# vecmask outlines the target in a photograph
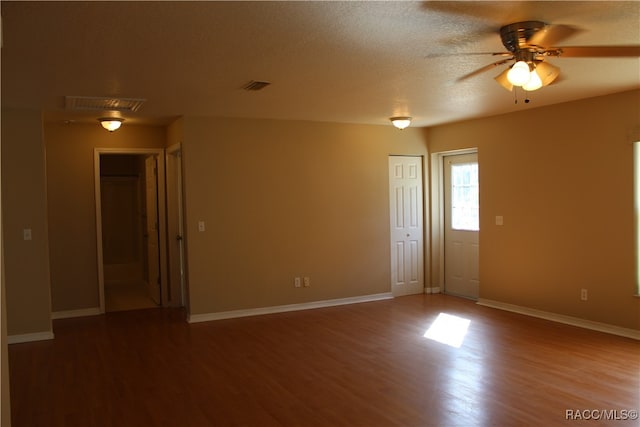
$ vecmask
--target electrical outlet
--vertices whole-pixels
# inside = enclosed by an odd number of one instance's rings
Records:
[[[304,287],[310,287],[310,277],[304,277],[303,279]]]
[[[23,229],[23,240],[28,241],[28,240],[32,240],[32,230],[30,229]]]
[[[294,280],[294,285],[296,288],[300,288],[301,286],[301,278],[299,277],[295,277]]]
[[[588,290],[583,288],[584,289],[581,289],[580,299],[583,301],[587,301],[588,299]]]

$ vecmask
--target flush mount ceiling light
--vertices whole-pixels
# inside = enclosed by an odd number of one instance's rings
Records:
[[[410,125],[412,117],[391,117],[390,120],[395,127],[401,130],[406,128]]]
[[[104,129],[110,132],[112,132],[120,128],[124,119],[120,118],[110,117],[106,117],[108,118],[99,118],[98,120],[101,124]]]

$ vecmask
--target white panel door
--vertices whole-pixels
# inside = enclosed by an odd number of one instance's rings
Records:
[[[421,293],[424,291],[424,263],[423,198],[422,157],[389,156],[389,163],[391,254],[391,284],[393,296],[398,296]]]
[[[473,299],[477,299],[479,295],[479,187],[477,153],[469,154],[448,156],[444,157],[444,187],[445,209],[445,293]]]
[[[181,153],[180,148],[170,150],[172,151],[167,150],[166,160],[167,224],[168,229],[169,289],[168,288],[169,300],[172,306],[185,306],[185,283],[183,213]]]
[[[149,294],[156,304],[161,304],[160,276],[159,237],[158,204],[157,160],[156,155],[150,155],[145,158],[145,201],[146,205],[145,232],[147,251],[147,286]]]

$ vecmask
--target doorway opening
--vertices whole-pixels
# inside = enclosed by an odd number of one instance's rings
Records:
[[[166,225],[164,203],[164,149],[123,150],[95,149],[96,214],[100,308],[101,312],[141,309],[167,305],[166,266]]]

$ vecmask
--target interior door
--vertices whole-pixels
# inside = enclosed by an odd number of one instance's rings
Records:
[[[150,155],[145,158],[145,232],[147,255],[147,284],[149,295],[157,305],[161,305],[160,272],[160,265],[158,208],[157,158],[157,155]]]
[[[392,292],[394,296],[399,296],[420,293],[424,292],[424,242],[423,219],[423,192],[422,157],[389,156],[390,229],[391,233],[391,272]]]
[[[477,299],[479,294],[479,185],[477,153],[447,156],[444,159],[445,237],[445,293],[473,299]]]
[[[172,149],[168,149],[166,159],[167,201],[168,250],[169,266],[169,298],[171,305],[178,306],[184,306],[186,301],[185,288],[185,271],[183,218],[181,152],[179,146]]]

